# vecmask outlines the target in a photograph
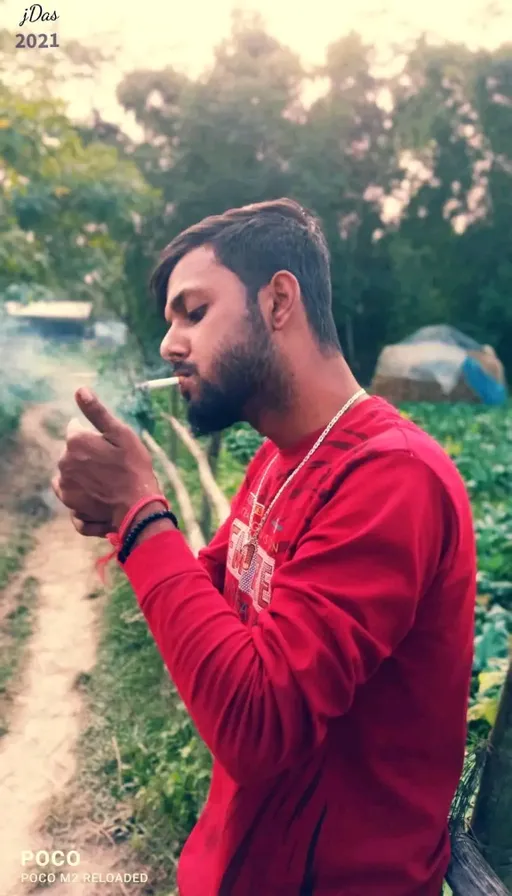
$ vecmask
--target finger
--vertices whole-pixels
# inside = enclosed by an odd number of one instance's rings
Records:
[[[66,436],[66,445],[57,465],[58,470],[62,473],[66,470],[76,472],[76,463],[89,462],[98,450],[104,450],[105,446],[106,437],[97,432],[83,427],[80,431],[68,425]],[[108,444],[112,445],[111,440]]]
[[[124,429],[124,424],[109,411],[100,401],[97,396],[85,387],[78,390],[75,395],[75,399],[78,406],[88,421],[103,435],[110,441],[114,439]]]
[[[51,485],[52,489],[59,500],[63,503],[63,498],[62,491],[60,485],[60,478],[58,474],[56,474],[51,481]]]
[[[74,512],[77,512],[76,504],[67,493],[65,494],[63,492],[59,475],[58,474],[51,480],[51,485],[52,489],[57,497],[63,505]]]
[[[105,525],[110,532],[112,529],[112,524],[109,518],[103,516],[101,512],[100,512],[95,515],[76,509],[72,511],[75,517],[79,520],[85,523],[92,523]]]
[[[71,520],[73,525],[77,532],[83,536],[92,537],[104,538],[112,531],[112,526],[102,522],[90,522],[82,520],[74,514],[71,514]]]
[[[105,514],[105,508],[97,504],[89,503],[89,512],[79,508],[80,501],[75,499],[68,491],[64,494],[61,484],[60,477],[57,473],[51,481],[51,487],[56,496],[65,507],[71,510],[76,517],[84,522],[88,522],[96,523],[102,520]],[[109,526],[108,532],[111,530],[111,525],[104,520],[102,524]]]

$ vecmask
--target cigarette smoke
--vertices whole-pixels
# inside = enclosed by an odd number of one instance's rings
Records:
[[[26,403],[57,400],[63,412],[76,419],[83,425],[90,426],[77,408],[74,399],[75,389],[82,385],[92,388],[104,404],[115,414],[123,419],[137,431],[153,429],[155,416],[152,398],[148,393],[135,387],[142,381],[169,376],[171,372],[156,355],[154,366],[142,363],[139,353],[129,345],[105,345],[93,340],[74,340],[70,343],[57,335],[43,338],[33,326],[13,320],[3,312],[0,305],[0,435],[14,428]]]
[[[8,319],[0,310],[0,413],[5,426],[9,420],[15,421],[19,416],[26,401],[43,401],[51,397],[52,392],[48,376],[49,360],[46,344],[36,333]]]

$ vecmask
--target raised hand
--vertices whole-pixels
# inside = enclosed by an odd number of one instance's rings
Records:
[[[95,428],[96,432],[80,428],[75,425],[68,427],[65,451],[58,465],[58,471],[52,482],[53,490],[62,503],[72,511],[72,523],[81,534],[103,537],[109,532],[117,531],[126,513],[140,498],[160,491],[149,453],[134,431],[111,413],[90,390],[83,388],[76,393],[76,403],[86,418]]]

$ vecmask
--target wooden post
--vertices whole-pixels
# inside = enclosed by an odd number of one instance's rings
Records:
[[[218,462],[222,441],[222,435],[220,432],[213,434],[209,442],[206,457],[213,476],[216,477]],[[208,542],[212,536],[212,525],[211,502],[206,492],[203,492],[202,504],[200,522],[201,528]]]
[[[454,896],[510,896],[509,891],[488,865],[480,852],[476,843],[470,835],[460,830],[452,833],[452,853],[450,865],[446,878]]]
[[[198,443],[179,420],[162,412],[162,417],[169,422],[187,449],[196,461],[200,480],[206,495],[218,519],[218,523],[222,524],[230,514],[230,503],[217,484],[209,464],[206,454]]]
[[[166,455],[162,448],[147,432],[143,431],[141,436],[143,441],[157,458],[175,493],[189,545],[196,555],[205,544],[205,540],[195,516],[193,506],[188,492],[175,465]]]
[[[179,441],[175,430],[171,427],[170,432],[169,453],[173,462],[177,462],[178,456],[178,447]],[[179,404],[179,394],[177,388],[172,388],[170,391],[170,415],[175,418],[178,414]]]
[[[509,890],[512,890],[512,663],[511,661],[500,700],[496,721],[489,740],[489,744],[473,815],[471,829],[474,836],[484,857]]]

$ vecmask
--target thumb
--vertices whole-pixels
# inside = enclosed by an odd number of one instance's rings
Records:
[[[102,434],[109,440],[121,431],[122,424],[100,401],[96,395],[87,388],[80,388],[75,395],[76,403],[88,421]]]

